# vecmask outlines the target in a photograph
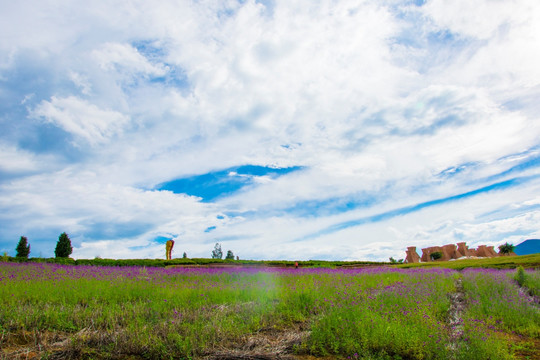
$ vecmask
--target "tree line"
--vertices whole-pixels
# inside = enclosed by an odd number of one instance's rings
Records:
[[[214,259],[222,259],[223,257],[223,252],[221,246],[221,244],[217,243],[216,243],[214,247],[214,249],[211,254],[211,258]],[[225,260],[234,260],[235,258],[234,253],[230,250],[228,250],[226,255]],[[235,260],[239,260],[238,255]]]
[[[55,251],[55,258],[68,258],[71,254],[73,250],[69,236],[64,232],[59,236],[56,246]],[[30,245],[26,236],[21,236],[16,248],[16,258],[24,258],[28,259],[30,252]]]
[[[73,250],[69,236],[64,232],[59,236],[59,238],[55,250],[55,258],[68,258],[71,254]],[[16,258],[24,258],[28,259],[29,257],[31,247],[26,236],[21,236],[16,248]],[[216,242],[214,249],[211,254],[211,259],[223,259],[223,252],[220,244]],[[224,260],[234,260],[235,258],[234,254],[232,250],[228,250]],[[187,259],[187,255],[185,251],[182,258]],[[235,260],[239,260],[238,255]]]

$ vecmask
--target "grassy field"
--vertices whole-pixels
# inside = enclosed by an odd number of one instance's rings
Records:
[[[540,316],[538,296],[540,289],[540,270],[528,269],[520,287],[515,279],[517,270],[470,268],[460,271],[442,267],[415,267],[407,269],[392,267],[346,268],[269,268],[237,267],[233,268],[187,267],[156,268],[150,267],[107,267],[37,263],[0,263],[0,358],[95,359],[296,359],[331,358],[362,359],[540,359]]]

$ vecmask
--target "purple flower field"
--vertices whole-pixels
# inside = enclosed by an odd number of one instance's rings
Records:
[[[78,266],[31,263],[0,263],[0,340],[3,358],[33,358],[161,359],[292,358],[323,357],[361,359],[509,359],[537,357],[540,334],[540,313],[537,299],[514,281],[515,270],[465,270],[461,272],[440,268],[403,270],[395,268],[328,269],[179,267],[167,268]],[[538,271],[528,271],[527,277],[533,280],[538,278]]]

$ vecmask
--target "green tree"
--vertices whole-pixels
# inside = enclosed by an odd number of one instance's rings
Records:
[[[434,260],[434,261],[442,258],[442,253],[438,251],[436,252],[434,252],[430,254],[431,259]]]
[[[234,260],[234,255],[232,251],[230,249],[229,251],[228,249],[227,254],[225,258],[227,260]]]
[[[73,249],[71,245],[71,241],[68,236],[64,231],[59,237],[55,250],[55,257],[58,258],[68,258],[70,254],[71,254]]]
[[[513,244],[509,244],[507,241],[505,244],[499,246],[499,252],[503,254],[508,254],[514,251],[515,246]]]
[[[185,251],[183,254],[183,258],[186,259],[187,258],[187,254]]]
[[[220,244],[218,243],[216,243],[214,249],[211,254],[212,259],[222,259],[223,255],[222,249]]]
[[[27,258],[30,252],[30,246],[27,241],[27,239],[25,236],[21,236],[20,240],[16,248],[16,257]]]

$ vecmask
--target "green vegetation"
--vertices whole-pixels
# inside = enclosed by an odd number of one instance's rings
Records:
[[[18,263],[0,263],[0,343],[0,357],[10,358],[12,347],[31,349],[45,358],[139,359],[258,358],[270,359],[293,353],[347,359],[513,359],[518,352],[528,351],[531,356],[539,355],[532,345],[540,339],[540,315],[532,303],[524,301],[514,277],[517,271],[475,269],[462,272],[442,268],[402,269],[395,267],[361,268],[317,268],[199,267],[85,266],[80,263],[76,266],[42,263],[22,262]],[[451,310],[455,304],[452,295],[463,292],[465,307],[457,312]],[[540,271],[525,270],[525,285],[531,278],[538,283]],[[213,259],[223,266],[228,261]],[[185,260],[173,259],[168,264]],[[87,261],[108,261],[102,258]]]
[[[16,248],[16,257],[23,258],[28,258],[30,251],[30,245],[29,245],[26,237],[25,236],[21,236],[21,237],[18,244]]]
[[[71,245],[71,241],[66,233],[64,231],[59,237],[55,250],[55,257],[58,258],[68,258],[71,253],[72,253],[73,249]]]
[[[526,271],[520,266],[517,270],[514,276],[514,280],[518,283],[518,285],[526,290],[530,296],[540,297],[540,272],[536,271]]]
[[[223,255],[222,249],[220,244],[218,243],[216,243],[214,249],[211,254],[211,258],[214,259],[222,259]]]
[[[134,266],[157,267],[192,266],[216,266],[221,267],[226,266],[230,267],[237,266],[264,267],[286,267],[293,268],[296,262],[281,260],[276,261],[258,260],[229,260],[205,258],[176,258],[171,260],[159,259],[105,259],[97,257],[93,259],[79,259],[75,260],[70,258],[32,258],[26,259],[11,257],[6,257],[6,261],[15,262],[26,262],[49,263],[80,265],[109,266]],[[335,261],[310,260],[306,261],[298,261],[300,267],[339,268],[339,267],[348,268],[372,266],[382,266],[390,263],[385,263],[365,261],[349,261],[351,262]]]
[[[296,261],[276,260],[230,260],[206,258],[191,258],[183,257],[170,260],[160,259],[103,259],[98,257],[93,259],[49,258],[29,258],[29,259],[10,257],[6,255],[2,260],[13,262],[30,262],[104,266],[134,266],[157,267],[182,266],[235,266],[270,267],[280,267],[293,268]],[[461,270],[468,268],[516,269],[521,265],[524,269],[531,268],[540,268],[540,254],[533,255],[502,257],[483,259],[469,259],[465,260],[407,264],[403,264],[398,262],[392,263],[365,261],[331,261],[317,260],[297,261],[300,268],[358,268],[382,266],[388,266],[400,268],[427,268],[440,267]]]
[[[498,247],[501,253],[506,254],[508,254],[514,251],[515,247],[513,244],[509,244],[507,241],[505,244],[501,245]]]
[[[515,278],[519,286],[524,286],[526,279],[525,271],[523,267],[521,266],[519,266],[516,273]]]

